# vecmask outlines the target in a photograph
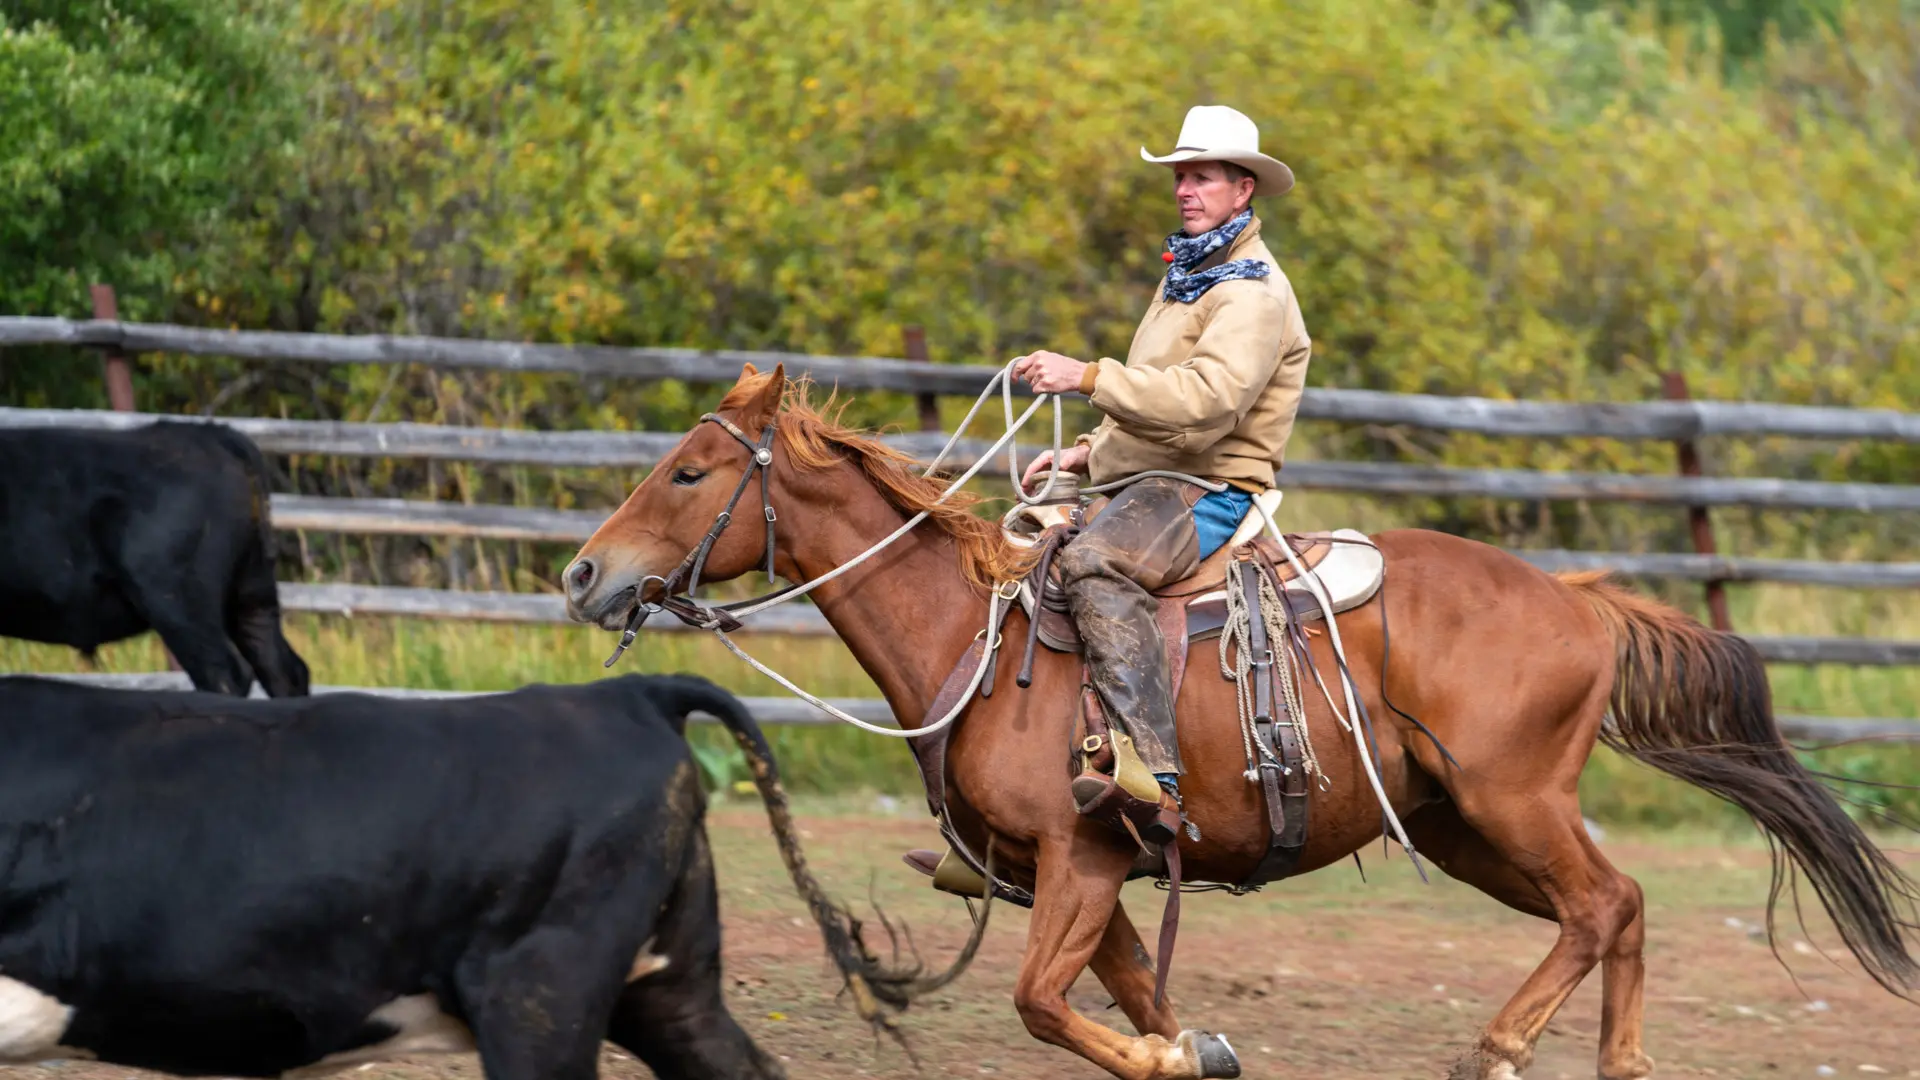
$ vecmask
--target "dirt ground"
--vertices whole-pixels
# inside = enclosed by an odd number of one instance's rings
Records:
[[[1366,883],[1349,863],[1246,897],[1189,896],[1170,986],[1184,1024],[1227,1033],[1251,1077],[1381,1078],[1438,1077],[1544,955],[1554,928],[1511,911],[1441,875],[1423,886],[1404,858],[1386,858],[1377,847],[1365,854]],[[1760,934],[1767,880],[1765,851],[1749,840],[1695,836],[1605,837],[1603,850],[1644,885],[1649,901],[1646,1047],[1665,1077],[1920,1076],[1920,1007],[1900,1002],[1860,974],[1827,926],[1809,919],[1811,938],[1783,911],[1780,965]],[[796,1078],[913,1077],[915,1067],[898,1047],[872,1038],[835,991],[820,945],[784,878],[756,803],[717,805],[711,823],[722,884],[731,1008],[762,1045],[783,1057]],[[900,1020],[927,1077],[1094,1078],[1105,1074],[1028,1036],[1011,1006],[1011,991],[1026,935],[1026,912],[1001,905],[977,964],[956,986],[916,1007]],[[860,908],[873,899],[907,922],[930,963],[944,964],[966,936],[962,902],[933,892],[897,861],[900,851],[935,842],[917,801],[812,803],[801,816],[810,856],[828,887]],[[1594,1076],[1597,1053],[1598,973],[1577,992],[1543,1037],[1529,1080]],[[363,1066],[355,1080],[480,1080],[477,1059],[467,1056]],[[6,1069],[4,1080],[134,1080],[132,1070],[76,1063]],[[1089,974],[1070,993],[1076,1009],[1124,1031],[1128,1023]],[[1139,882],[1127,888],[1127,905],[1150,939],[1164,895]],[[610,1048],[602,1072],[618,1080],[640,1080],[648,1071]],[[1920,856],[1906,851],[1901,860],[1920,872]]]

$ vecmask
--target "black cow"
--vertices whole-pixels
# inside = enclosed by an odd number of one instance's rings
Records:
[[[309,685],[308,668],[283,637],[274,569],[267,464],[251,441],[227,427],[204,423],[159,422],[123,432],[46,429],[0,431],[0,635],[73,646],[90,657],[97,646],[153,629],[200,690],[245,696],[255,676],[273,697],[305,695]]]
[[[874,1001],[876,965],[806,871],[765,738],[737,699],[695,676],[630,677],[458,699],[398,701],[354,693],[267,702],[196,693],[107,690],[44,679],[0,678],[0,1061],[84,1057],[189,1075],[271,1077],[422,1051],[478,1049],[488,1080],[592,1080],[603,1036],[630,1050],[662,1077],[780,1077],[782,1069],[735,1024],[722,999],[717,901],[698,774],[682,729],[691,710],[719,717],[746,750],[789,866],[858,1002]]]

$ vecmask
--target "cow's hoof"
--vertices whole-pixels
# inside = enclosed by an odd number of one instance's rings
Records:
[[[1229,1079],[1241,1077],[1241,1066],[1233,1049],[1224,1036],[1202,1031],[1188,1031],[1181,1034],[1180,1041],[1191,1058],[1199,1067],[1198,1076],[1206,1080],[1217,1078]]]

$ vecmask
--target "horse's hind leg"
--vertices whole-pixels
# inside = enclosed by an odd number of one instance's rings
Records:
[[[1095,975],[1125,1013],[1138,1033],[1159,1035],[1170,1040],[1177,1038],[1180,1030],[1169,994],[1157,1007],[1152,1000],[1156,969],[1123,905],[1117,901],[1090,964]]]
[[[1484,767],[1465,770],[1437,771],[1462,807],[1435,806],[1418,814],[1420,837],[1414,843],[1444,869],[1519,910],[1558,922],[1561,934],[1546,958],[1485,1029],[1474,1054],[1457,1064],[1452,1075],[1460,1080],[1510,1080],[1531,1063],[1538,1037],[1569,995],[1595,966],[1606,962],[1601,1075],[1609,1080],[1649,1076],[1652,1064],[1639,1049],[1639,935],[1628,932],[1640,924],[1641,894],[1638,885],[1612,867],[1587,835],[1572,786],[1509,783]]]
[[[1016,984],[1015,1007],[1033,1037],[1070,1050],[1125,1080],[1195,1080],[1202,1077],[1239,1076],[1238,1064],[1220,1039],[1194,1033],[1182,1033],[1175,1041],[1154,1033],[1130,1038],[1078,1015],[1068,1004],[1065,993],[1100,948],[1118,901],[1119,890],[1132,861],[1131,853],[1090,839],[1073,836],[1042,839],[1038,849],[1035,896],[1027,947]]]
[[[1637,882],[1625,878],[1631,887],[1632,917],[1615,940],[1603,961],[1603,1003],[1599,1074],[1602,1080],[1639,1080],[1652,1074],[1654,1063],[1643,1049],[1644,975],[1643,947],[1645,935],[1643,894]]]
[[[1418,851],[1451,876],[1467,883],[1520,912],[1556,922],[1556,912],[1546,893],[1462,818],[1456,806],[1449,802],[1427,806],[1406,820],[1405,826]],[[1642,1050],[1642,1008],[1644,928],[1640,889],[1630,877],[1619,875],[1631,888],[1633,917],[1602,958],[1603,988],[1599,1072],[1600,1080],[1639,1080],[1651,1074],[1653,1063]]]

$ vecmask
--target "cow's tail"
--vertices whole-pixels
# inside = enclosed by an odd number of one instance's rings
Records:
[[[202,428],[243,466],[250,486],[251,515],[256,531],[257,553],[263,556],[271,575],[271,554],[275,548],[270,509],[271,473],[267,460],[256,444],[244,434],[222,423],[208,423]]]
[[[1615,645],[1617,668],[1609,716],[1600,733],[1605,745],[1733,803],[1752,817],[1767,838],[1775,866],[1767,909],[1770,935],[1776,903],[1793,882],[1795,869],[1807,876],[1847,947],[1876,981],[1904,998],[1920,987],[1920,965],[1913,955],[1914,911],[1920,888],[1857,826],[1818,777],[1798,760],[1775,724],[1765,664],[1747,640],[1708,628],[1677,610],[1609,583],[1601,573],[1561,575],[1600,617]]]
[[[797,892],[804,899],[823,937],[829,955],[841,974],[861,1016],[874,1025],[893,1030],[886,1006],[903,1010],[916,998],[951,983],[970,965],[980,946],[987,923],[988,900],[960,954],[946,971],[927,976],[917,957],[902,965],[896,926],[880,916],[892,942],[893,958],[884,961],[867,949],[859,919],[829,897],[808,866],[771,747],[756,721],[739,699],[698,675],[660,676],[658,698],[683,725],[686,714],[697,711],[714,717],[727,728],[747,759],[754,784],[764,804],[777,845]]]

